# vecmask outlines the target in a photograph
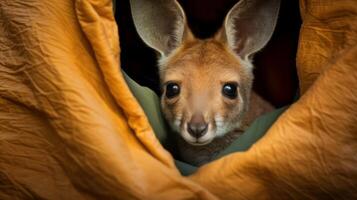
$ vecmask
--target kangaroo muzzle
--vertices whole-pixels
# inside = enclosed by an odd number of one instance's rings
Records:
[[[208,123],[206,123],[202,114],[194,114],[191,119],[188,123],[187,128],[187,132],[192,136],[198,139],[199,138],[206,134],[208,129]]]

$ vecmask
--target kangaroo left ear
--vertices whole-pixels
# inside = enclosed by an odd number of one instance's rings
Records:
[[[168,56],[172,51],[182,44],[184,40],[188,39],[193,36],[190,31],[186,22],[186,17],[184,11],[176,0],[130,0],[131,9],[133,18],[134,24],[138,33],[142,39],[146,44],[154,49],[161,54],[162,57]]]
[[[229,12],[226,17],[221,32],[216,37],[225,42],[243,59],[247,60],[251,58],[253,54],[262,49],[267,43],[273,34],[276,24],[278,16],[280,4],[280,0],[240,0]]]

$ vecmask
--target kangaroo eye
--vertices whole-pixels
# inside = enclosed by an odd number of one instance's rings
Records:
[[[170,99],[171,98],[173,98],[177,96],[178,94],[179,96],[180,90],[180,86],[176,83],[168,83],[166,86],[166,97]]]
[[[224,84],[224,85],[222,89],[222,94],[226,97],[231,98],[229,99],[233,99],[237,98],[237,84],[235,83],[228,83]]]

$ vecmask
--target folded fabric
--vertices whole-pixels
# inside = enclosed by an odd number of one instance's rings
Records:
[[[119,68],[119,43],[117,26],[114,20],[111,0],[61,0],[45,1],[37,0],[27,1],[14,0],[0,2],[0,199],[209,199],[334,199],[356,199],[357,189],[357,134],[357,6],[355,0],[300,0],[303,23],[300,36],[297,60],[301,91],[301,98],[284,112],[263,137],[245,152],[232,153],[204,166],[189,177],[182,176],[177,169],[171,155],[162,147],[153,130],[160,131],[157,127],[152,128],[143,110],[131,92]]]

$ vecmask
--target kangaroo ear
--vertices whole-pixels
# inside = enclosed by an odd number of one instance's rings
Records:
[[[130,0],[132,14],[135,26],[137,31],[144,42],[149,46],[157,51],[163,56],[167,56],[170,52],[176,48],[181,44],[185,34],[190,34],[186,24],[186,18],[183,10],[176,0]]]
[[[225,42],[243,59],[248,59],[255,53],[263,48],[267,43],[271,37],[275,28],[279,11],[280,4],[280,0],[240,0],[229,12],[226,17],[221,31],[218,35],[219,38]]]

